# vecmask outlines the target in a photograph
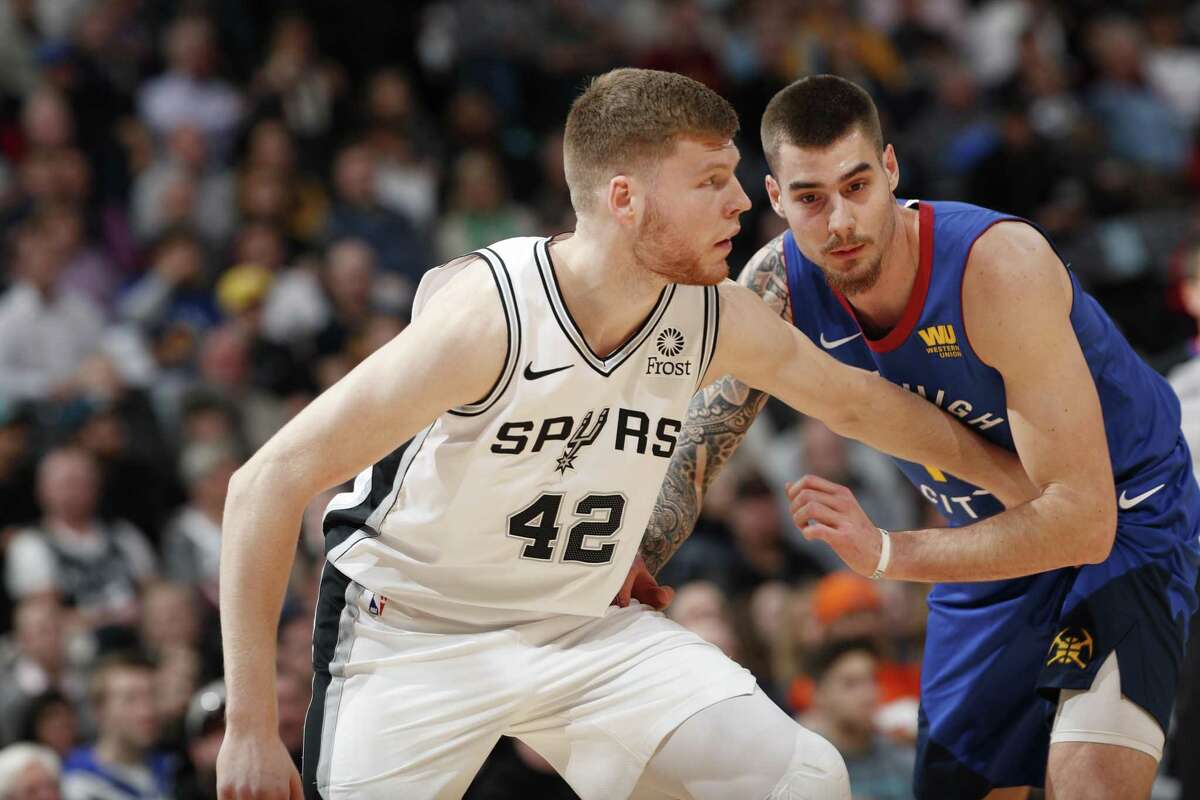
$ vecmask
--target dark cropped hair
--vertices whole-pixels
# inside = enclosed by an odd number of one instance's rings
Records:
[[[768,104],[761,121],[761,136],[763,151],[772,170],[776,172],[780,147],[785,143],[804,148],[825,149],[858,127],[873,143],[878,153],[882,153],[884,145],[877,109],[869,94],[852,82],[834,75],[816,75],[800,79],[779,91]]]

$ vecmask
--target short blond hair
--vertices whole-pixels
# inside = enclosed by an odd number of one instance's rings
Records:
[[[614,175],[629,171],[649,161],[667,157],[680,137],[712,137],[723,141],[733,138],[739,127],[736,113],[727,100],[699,82],[680,74],[644,69],[622,68],[610,71],[595,78],[574,102],[567,117],[564,135],[564,169],[573,207],[578,215],[588,210],[596,190]]]

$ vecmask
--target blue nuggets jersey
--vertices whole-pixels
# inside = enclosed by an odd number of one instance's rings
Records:
[[[1122,693],[1153,715],[1166,730],[1190,616],[1196,605],[1200,493],[1180,429],[1180,405],[1168,384],[1139,359],[1098,303],[1084,292],[1072,274],[1073,303],[1070,320],[1099,394],[1117,492],[1118,522],[1115,543],[1106,561],[1000,581],[939,584],[932,589],[922,671],[915,795],[922,800],[978,800],[994,786],[1042,785],[1054,707],[1060,689],[1086,689],[1110,652],[1119,658]],[[790,232],[783,238],[794,324],[835,359],[879,374],[928,399],[995,444],[1014,451],[1003,378],[972,351],[963,317],[961,286],[971,246],[991,225],[1015,218],[960,202],[920,202],[919,265],[908,303],[897,326],[878,341],[866,338],[845,298],[830,290],[820,269],[802,256]],[[898,460],[900,469],[955,527],[1001,512],[1003,506],[987,492],[937,468]]]
[[[874,371],[931,401],[997,445],[1014,451],[1003,378],[975,354],[966,335],[960,291],[968,256],[975,241],[993,224],[1017,218],[963,203],[921,201],[919,266],[909,302],[898,325],[880,340],[869,340],[861,331],[846,299],[829,288],[820,269],[801,254],[789,230],[783,238],[794,324],[831,355],[848,364]],[[1134,547],[1148,557],[1181,547],[1196,552],[1195,531],[1200,518],[1200,500],[1190,470],[1182,467],[1188,453],[1180,432],[1180,405],[1170,386],[1138,357],[1106,313],[1071,274],[1073,293],[1071,321],[1099,394],[1122,516],[1140,527]],[[986,491],[932,467],[896,460],[903,472],[955,527],[1001,512],[1003,506]],[[956,599],[985,598],[998,591],[1012,592],[1011,581],[938,587],[937,595],[966,593]]]

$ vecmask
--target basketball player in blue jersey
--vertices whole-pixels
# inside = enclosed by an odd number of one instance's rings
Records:
[[[1050,798],[1147,798],[1161,753],[1190,615],[1194,609],[1200,496],[1181,431],[1179,405],[1167,384],[1137,357],[1101,307],[1083,291],[1039,230],[1024,220],[958,202],[896,201],[899,165],[892,146],[884,146],[874,103],[859,87],[835,76],[815,76],[796,82],[775,96],[762,117],[762,142],[772,173],[765,179],[773,207],[790,229],[762,248],[740,278],[828,354],[848,364],[875,371],[955,416],[963,425],[1018,455],[1039,490],[1033,500],[1005,511],[993,496],[967,479],[920,463],[897,461],[904,473],[950,522],[951,528],[888,533],[873,526],[847,489],[811,475],[788,487],[794,517],[807,538],[827,541],[852,569],[867,576],[935,583],[929,602],[915,790],[921,799],[1024,797],[1025,787],[1045,785]],[[740,441],[766,397],[727,376],[697,395],[642,548],[647,565],[655,573],[695,523],[702,492]]]
[[[841,365],[769,311],[753,293],[726,280],[730,241],[749,202],[735,177],[737,117],[728,103],[695,81],[660,71],[618,70],[597,78],[572,106],[563,135],[566,176],[579,222],[574,235],[506,239],[425,275],[415,300],[412,324],[297,415],[232,477],[224,516],[220,597],[228,699],[226,734],[217,765],[221,798],[459,798],[501,734],[518,737],[544,756],[584,798],[796,798],[840,800],[850,797],[844,763],[829,743],[800,727],[758,690],[753,676],[713,647],[645,605],[609,606],[633,564],[687,409],[697,387],[729,372],[880,448],[968,476],[1017,505],[1034,490],[1017,459],[934,407],[865,370]],[[327,554],[314,627],[314,692],[305,727],[303,780],[296,773],[276,732],[274,635],[303,507],[315,493],[353,477],[355,485],[329,502],[324,520]]]

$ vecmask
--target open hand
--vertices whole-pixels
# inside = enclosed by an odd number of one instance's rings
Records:
[[[627,607],[631,599],[635,599],[640,603],[661,610],[665,609],[673,599],[675,592],[673,588],[659,585],[646,566],[642,556],[638,553],[621,588],[612,603],[621,607]]]
[[[871,576],[879,562],[882,545],[882,534],[866,515],[850,490],[844,486],[813,475],[806,475],[801,480],[788,484],[786,488],[793,520],[806,539],[826,541],[851,569],[864,576]]]

